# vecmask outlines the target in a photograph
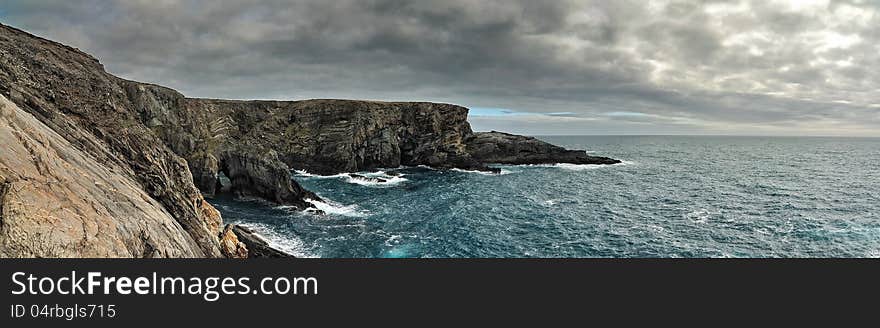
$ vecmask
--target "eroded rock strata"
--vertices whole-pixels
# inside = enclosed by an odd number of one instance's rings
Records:
[[[15,112],[16,121],[32,121],[25,126],[9,121],[1,129],[20,141],[20,148],[29,152],[12,152],[3,145],[4,179],[15,184],[31,184],[32,188],[18,187],[3,199],[4,223],[0,232],[0,253],[5,256],[221,256],[218,246],[218,235],[221,222],[219,213],[206,202],[195,187],[186,161],[171,150],[142,123],[135,106],[125,91],[125,81],[106,73],[97,60],[75,49],[42,39],[6,26],[0,26],[0,93],[16,106],[4,112]],[[26,245],[28,241],[21,238],[22,233],[36,233],[70,253],[54,254],[51,250],[38,250]],[[128,197],[109,196],[116,190],[136,189]],[[79,189],[74,186],[90,183],[104,184],[93,188]],[[63,247],[66,243],[75,241],[79,247]],[[26,211],[8,216],[16,208]],[[66,153],[65,149],[75,151],[76,156]],[[62,188],[73,188],[69,194]]]
[[[246,228],[222,227],[220,215],[204,198],[223,190],[302,208],[310,206],[305,200],[319,198],[289,178],[292,167],[323,175],[388,167],[423,165],[439,168],[491,170],[486,163],[526,164],[560,162],[587,164],[614,164],[616,160],[589,156],[526,137],[496,133],[473,133],[467,121],[467,109],[456,105],[420,102],[384,102],[347,100],[243,101],[187,98],[170,88],[126,80],[108,74],[96,59],[80,51],[0,24],[0,93],[3,106],[0,128],[4,148],[0,154],[0,256],[147,257],[231,257],[279,255]]]

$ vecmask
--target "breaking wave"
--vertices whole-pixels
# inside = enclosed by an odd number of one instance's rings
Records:
[[[386,171],[383,170],[372,172],[341,173],[333,175],[319,175],[310,173],[304,170],[293,170],[298,177],[321,179],[329,179],[333,178],[342,179],[349,183],[371,187],[385,187],[398,185],[408,180],[409,179],[403,178],[404,174],[390,174]]]
[[[597,169],[618,166],[632,165],[636,163],[628,161],[622,161],[621,163],[613,164],[576,164],[564,163],[542,164],[529,164],[515,165],[513,166],[526,167],[555,168],[567,170],[572,171],[580,171]]]
[[[362,210],[356,205],[342,205],[326,199],[322,201],[310,199],[305,199],[305,201],[313,205],[314,208],[307,209],[303,212],[314,213],[316,209],[321,211],[327,214],[351,217],[363,217],[367,216],[367,212]]]
[[[251,229],[260,237],[269,243],[271,247],[275,248],[299,258],[317,258],[318,256],[309,252],[304,242],[295,235],[282,233],[276,230],[276,227],[266,224],[255,222],[250,222],[236,221],[235,224],[241,225]]]
[[[369,176],[365,175],[359,176],[355,176],[349,175],[347,181],[348,183],[359,184],[357,185],[376,187],[393,186],[409,180],[400,176]]]
[[[496,173],[497,172],[492,172],[473,170],[469,170],[454,168],[450,170],[452,171],[466,173],[471,173],[492,176],[504,175],[512,173],[512,171],[504,169],[501,169],[501,171]]]

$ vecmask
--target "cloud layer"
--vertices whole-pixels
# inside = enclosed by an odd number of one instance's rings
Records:
[[[338,0],[334,1],[74,1],[8,0],[0,5],[0,21],[83,49],[97,56],[112,73],[128,78],[171,86],[190,96],[251,99],[351,98],[440,101],[487,109],[474,111],[471,118],[476,130],[495,129],[534,134],[739,134],[880,135],[880,70],[880,16],[877,3],[865,1],[477,1]]]

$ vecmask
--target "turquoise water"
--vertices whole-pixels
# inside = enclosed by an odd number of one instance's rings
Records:
[[[221,211],[226,221],[250,225],[276,246],[300,256],[341,257],[880,257],[880,138],[806,138],[650,136],[579,136],[575,137],[539,137],[551,143],[624,160],[625,164],[609,166],[502,166],[502,175],[406,168],[368,174],[388,181],[376,183],[346,176],[320,177],[295,172],[291,175],[304,186],[328,200],[317,205],[329,214],[317,215],[262,203],[221,197],[212,201]],[[403,176],[388,175],[394,170]]]

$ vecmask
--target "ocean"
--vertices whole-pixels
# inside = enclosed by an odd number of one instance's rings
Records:
[[[623,164],[607,166],[575,165],[499,166],[503,173],[495,175],[463,171],[437,171],[422,167],[393,168],[360,174],[386,179],[382,184],[344,174],[326,177],[295,170],[291,177],[326,200],[314,204],[328,214],[318,215],[256,201],[224,196],[211,200],[227,222],[247,225],[268,239],[272,245],[300,257],[469,257],[880,257],[880,138],[672,136],[550,136],[538,138],[554,144],[623,160]]]

